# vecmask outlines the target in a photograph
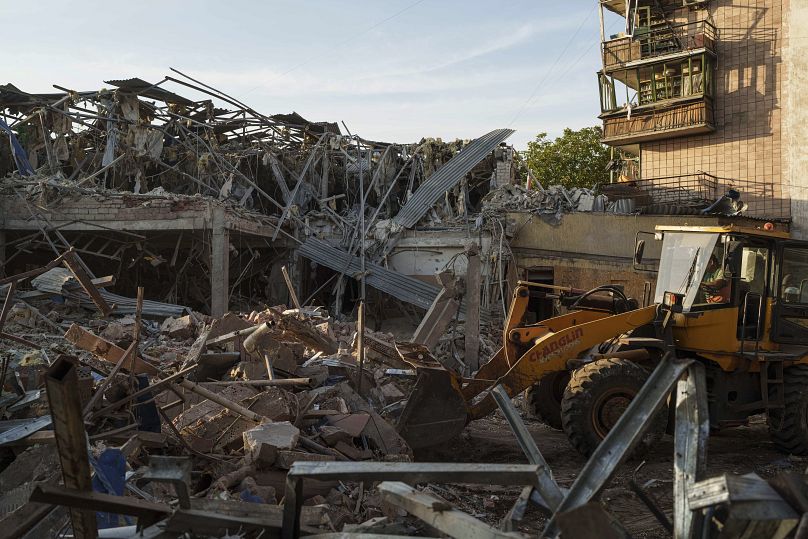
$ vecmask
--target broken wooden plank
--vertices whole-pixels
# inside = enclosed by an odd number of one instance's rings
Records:
[[[78,392],[78,378],[77,359],[62,354],[48,370],[45,378],[48,402],[51,412],[64,483],[66,487],[83,492],[92,492],[92,486],[85,428],[83,423],[80,399]],[[86,510],[75,508],[70,510],[74,536],[80,539],[94,539],[98,536],[95,510]]]
[[[452,537],[459,539],[474,538],[474,539],[521,538],[527,537],[519,533],[502,531],[487,524],[466,513],[451,506],[444,501],[417,490],[410,486],[403,483],[386,481],[380,484],[378,488],[384,500],[403,509],[414,516],[427,523],[432,527]]]
[[[442,287],[413,335],[411,342],[425,345],[428,349],[432,350],[444,334],[449,324],[457,315],[460,304],[455,297],[456,291],[451,277],[445,272],[437,275],[438,280]]]
[[[99,291],[92,282],[92,278],[87,273],[78,258],[74,250],[72,248],[62,255],[64,264],[73,274],[79,282],[81,286],[105,317],[110,315],[113,309],[101,295]]]
[[[65,334],[65,339],[77,347],[92,353],[101,359],[111,363],[117,363],[125,353],[125,350],[106,340],[86,330],[77,324],[73,324]],[[135,356],[135,374],[143,374],[156,375],[160,372],[157,368],[139,357]]]

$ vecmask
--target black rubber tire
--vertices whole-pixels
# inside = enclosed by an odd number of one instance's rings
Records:
[[[585,365],[573,372],[562,401],[561,412],[563,429],[569,440],[576,450],[587,457],[591,455],[648,378],[649,372],[634,362],[620,358],[605,358]],[[644,435],[632,452],[632,458],[643,454],[662,437],[665,431],[667,416],[667,406],[663,405]]]
[[[808,454],[808,365],[795,365],[784,369],[784,409],[770,409],[769,416],[769,429],[770,437],[777,449],[786,453],[803,456]]]
[[[528,414],[556,430],[562,430],[561,409],[561,404],[565,390],[571,376],[568,371],[558,371],[544,376],[541,380],[529,388],[526,393],[525,402]]]

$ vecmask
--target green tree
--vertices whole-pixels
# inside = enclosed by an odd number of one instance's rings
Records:
[[[602,131],[600,127],[596,126],[574,130],[566,128],[561,136],[552,141],[548,139],[546,133],[538,133],[535,140],[529,142],[525,156],[527,165],[543,186],[559,184],[569,187],[583,187],[592,188],[598,184],[608,182],[609,174],[606,168],[610,159],[610,149],[601,143]]]

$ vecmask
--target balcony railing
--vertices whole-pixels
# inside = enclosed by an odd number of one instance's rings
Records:
[[[791,216],[791,200],[783,194],[778,184],[771,181],[739,180],[717,177],[703,171],[693,174],[652,178],[605,185],[600,189],[611,201],[630,200],[630,204],[622,204],[635,212],[651,215],[699,215],[715,201],[731,189],[738,191],[741,199],[748,207],[740,214],[744,216],[777,221],[788,221]]]
[[[603,64],[606,71],[622,67],[631,62],[664,56],[680,52],[705,49],[714,53],[716,34],[716,28],[706,20],[697,22],[662,26],[642,32],[636,29],[634,37],[618,38],[602,43]]]
[[[780,186],[772,181],[758,180],[741,180],[722,178],[703,172],[691,174],[651,178],[607,185],[601,188],[611,201],[630,200],[632,211],[647,214],[680,215],[699,215],[716,200],[731,189],[738,191],[741,199],[748,207],[740,215],[754,218],[783,221],[789,220],[791,216],[790,199],[784,195]]]
[[[709,132],[714,130],[712,101],[707,98],[702,98],[695,101],[688,100],[683,102],[667,104],[663,107],[644,107],[635,109],[629,114],[628,110],[624,109],[617,113],[612,113],[601,115],[603,122],[603,142],[612,145],[623,145],[660,139]]]

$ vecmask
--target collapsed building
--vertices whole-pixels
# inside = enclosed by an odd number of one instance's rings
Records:
[[[603,68],[599,74],[605,142],[615,148],[609,170],[615,182],[588,189],[566,189],[553,178],[535,178],[521,155],[507,144],[511,129],[496,129],[471,140],[394,143],[367,140],[335,122],[312,122],[295,113],[266,115],[217,89],[177,71],[154,84],[137,78],[107,81],[104,90],[29,93],[11,84],[0,87],[0,177],[0,359],[0,446],[4,467],[0,472],[0,521],[17,536],[37,537],[71,528],[75,537],[94,537],[96,527],[136,536],[316,534],[326,532],[512,537],[544,527],[547,534],[626,536],[621,526],[592,501],[613,476],[629,448],[620,438],[564,477],[574,495],[561,488],[507,398],[496,401],[511,430],[494,434],[518,440],[516,455],[530,464],[413,463],[414,452],[394,425],[412,387],[415,370],[439,365],[468,376],[495,353],[518,281],[548,286],[531,292],[526,324],[558,314],[557,291],[612,285],[648,306],[658,253],[646,252],[644,266],[633,264],[636,238],[656,225],[734,225],[800,232],[803,207],[793,151],[778,144],[800,130],[799,122],[775,115],[774,98],[785,87],[775,67],[780,53],[791,71],[798,67],[802,42],[777,42],[784,6],[771,1],[743,21],[755,31],[746,37],[730,32],[742,7],[701,2],[602,2],[599,7],[626,20],[626,32],[602,38]],[[697,368],[667,386],[683,395],[681,426],[689,450],[677,452],[674,500],[663,511],[647,493],[657,479],[638,487],[632,474],[631,518],[640,510],[665,530],[720,529],[764,530],[779,537],[806,526],[803,477],[797,473],[725,476],[693,483],[704,462],[706,435]],[[734,79],[741,50],[758,64],[766,76]],[[737,83],[764,88],[761,97],[748,104]],[[536,522],[523,522],[527,506],[543,508]],[[429,484],[417,491],[397,481]],[[616,88],[629,97],[620,105]]]
[[[211,99],[194,101],[139,79],[107,82],[116,89],[53,95],[27,94],[8,84],[1,93],[11,143],[3,147],[3,270],[8,274],[30,263],[37,263],[70,244],[93,267],[115,274],[118,290],[132,292],[138,282],[152,282],[150,298],[221,315],[232,305],[243,308],[288,301],[280,270],[284,265],[302,297],[350,313],[356,298],[353,277],[359,252],[370,265],[383,265],[389,274],[372,270],[368,282],[403,302],[425,309],[439,290],[423,279],[440,270],[470,241],[485,244],[486,255],[502,231],[491,219],[475,222],[483,198],[492,188],[511,183],[515,173],[512,149],[501,145],[512,131],[500,129],[472,142],[425,139],[416,144],[378,143],[343,134],[336,123],[311,123],[296,114],[265,116],[213,90],[187,81],[181,83],[233,105],[233,111],[215,107]],[[440,167],[434,186],[418,189]],[[427,230],[422,238],[411,231],[421,221]],[[415,264],[410,254],[422,250]],[[493,275],[486,263],[484,275]]]

